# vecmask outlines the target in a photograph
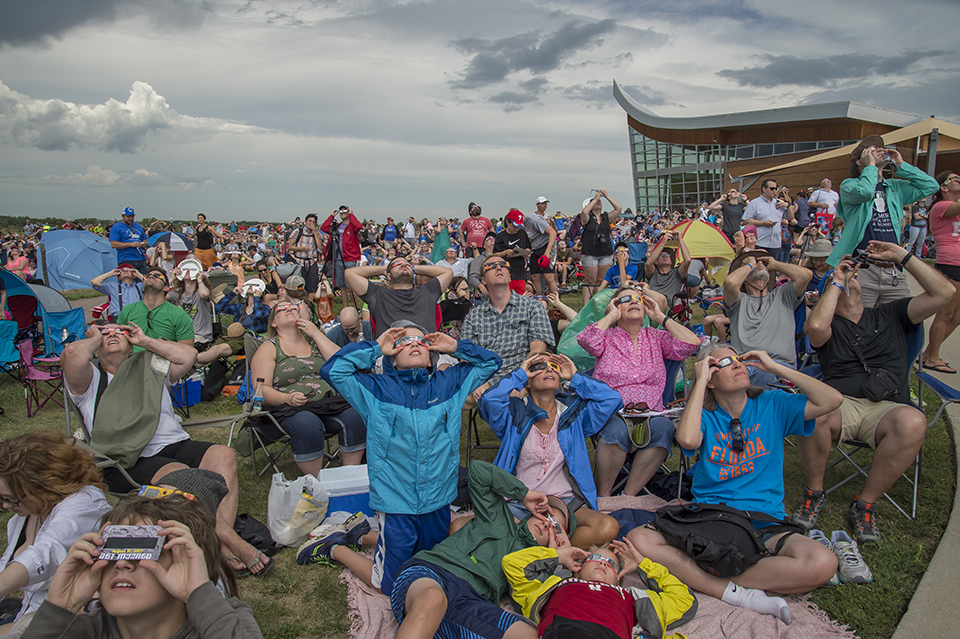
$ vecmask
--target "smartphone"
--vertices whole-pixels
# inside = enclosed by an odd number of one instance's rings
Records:
[[[156,525],[140,526],[132,526],[112,525],[104,528],[102,535],[104,543],[100,550],[98,559],[111,561],[151,559],[155,561],[159,559],[165,539],[159,536],[160,527]]]

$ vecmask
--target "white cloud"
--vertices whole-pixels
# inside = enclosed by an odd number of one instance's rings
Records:
[[[134,153],[146,147],[148,139],[163,136],[164,142],[187,144],[202,141],[221,133],[245,133],[257,131],[255,127],[213,118],[202,118],[179,115],[147,82],[135,81],[131,89],[129,97],[124,104],[112,98],[101,104],[91,105],[79,104],[59,99],[35,99],[13,90],[0,81],[0,144],[10,144],[23,147],[33,147],[46,151],[63,151],[89,148],[106,152]]]
[[[102,168],[98,165],[88,165],[84,173],[72,173],[50,174],[39,176],[0,176],[0,183],[22,186],[26,185],[41,186],[108,188],[114,188],[124,190],[189,190],[199,187],[216,187],[217,183],[210,178],[182,179],[171,179],[155,171],[139,168],[131,172],[118,172],[111,169]]]

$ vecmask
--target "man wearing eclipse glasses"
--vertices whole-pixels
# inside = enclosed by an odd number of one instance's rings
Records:
[[[193,322],[189,315],[180,307],[167,301],[166,294],[170,289],[167,277],[164,270],[151,266],[143,280],[143,300],[124,306],[117,319],[118,324],[137,323],[148,337],[178,342],[193,348],[194,342],[194,331]],[[137,345],[133,352],[139,352],[143,348]]]
[[[791,613],[783,598],[766,596],[764,589],[789,595],[810,592],[835,576],[838,565],[836,554],[816,541],[797,533],[800,529],[787,523],[783,504],[784,494],[783,471],[784,437],[790,434],[808,438],[813,433],[816,419],[840,407],[843,398],[837,390],[790,367],[777,363],[765,351],[750,351],[741,356],[730,346],[706,345],[697,356],[693,385],[675,437],[688,456],[698,452],[701,460],[695,467],[692,488],[694,503],[723,505],[742,510],[743,520],[761,534],[769,554],[739,573],[733,571],[719,576],[706,570],[655,528],[637,527],[626,536],[643,555],[661,564],[692,589],[754,611],[779,617],[784,623],[790,623]],[[767,391],[751,386],[748,368],[756,368],[794,383],[801,393],[789,394],[779,390]],[[709,536],[710,530],[699,530],[700,535]]]

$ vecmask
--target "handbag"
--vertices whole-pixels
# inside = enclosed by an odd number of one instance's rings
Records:
[[[867,378],[861,386],[861,390],[868,399],[874,402],[884,401],[896,395],[899,391],[898,381],[892,373],[885,369],[872,369],[866,362],[859,348],[860,337],[857,333],[857,341],[849,341],[867,374]]]

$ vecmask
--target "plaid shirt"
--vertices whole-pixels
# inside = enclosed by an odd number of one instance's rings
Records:
[[[255,298],[254,307],[250,315],[245,315],[246,304],[245,299],[236,294],[228,294],[217,303],[215,308],[218,314],[233,314],[235,322],[241,323],[245,329],[261,334],[266,332],[269,315],[272,309],[262,302],[260,298]]]
[[[483,300],[472,308],[465,318],[462,330],[462,339],[467,339],[482,347],[494,352],[502,358],[503,364],[499,370],[489,381],[491,387],[496,385],[502,378],[516,370],[530,351],[530,344],[534,341],[543,341],[549,349],[555,346],[553,334],[546,310],[540,302],[512,293],[502,315],[487,300]]]

